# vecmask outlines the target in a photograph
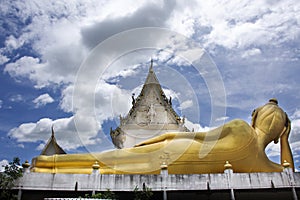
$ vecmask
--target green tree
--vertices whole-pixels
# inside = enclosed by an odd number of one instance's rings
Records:
[[[85,198],[89,198],[102,199],[117,199],[117,198],[116,194],[109,189],[108,189],[102,193],[97,193],[93,195],[86,194],[85,197]]]
[[[17,199],[17,196],[13,193],[12,189],[14,186],[16,178],[17,179],[22,176],[22,170],[20,167],[20,159],[17,157],[15,157],[12,162],[11,161],[8,165],[4,166],[5,168],[4,172],[1,172],[0,175],[0,199],[4,199],[2,200],[9,199]]]
[[[153,193],[151,189],[151,188],[148,187],[144,184],[146,183],[143,183],[143,186],[142,190],[139,190],[138,186],[136,186],[134,190],[135,196],[134,200],[150,200],[153,195]]]

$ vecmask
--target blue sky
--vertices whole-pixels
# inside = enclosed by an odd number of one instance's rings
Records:
[[[151,58],[154,58],[154,69],[164,89],[167,96],[172,96],[174,108],[181,115],[185,115],[189,126],[199,130],[206,130],[211,127],[212,108],[226,108],[224,115],[218,116],[220,120],[228,121],[238,117],[250,123],[252,110],[267,102],[269,98],[275,97],[279,100],[279,104],[288,114],[292,122],[292,130],[290,140],[296,167],[300,166],[300,59],[300,4],[299,0],[265,1],[258,0],[252,1],[192,1],[188,3],[181,1],[87,1],[28,1],[10,0],[1,2],[0,7],[1,24],[0,35],[0,160],[3,164],[17,155],[22,161],[29,160],[38,155],[51,134],[51,126],[54,125],[57,141],[67,152],[74,153],[113,148],[107,136],[110,127],[117,127],[119,114],[124,115],[130,110],[132,92],[138,94],[145,79]],[[207,66],[216,66],[221,81],[219,85],[209,84],[204,71],[200,71],[183,58],[175,55],[173,45],[158,49],[139,49],[122,55],[104,67],[100,64],[104,58],[94,65],[99,67],[100,71],[82,70],[92,57],[93,49],[115,34],[132,29],[145,27],[160,27],[184,36],[202,47],[205,51],[202,61]],[[91,75],[97,75],[96,84],[91,88],[78,88],[77,84],[80,77],[86,82]],[[266,150],[271,159],[278,162],[279,146],[272,144]],[[226,101],[216,105],[211,93],[224,89]],[[95,105],[91,105],[86,91],[93,92]],[[167,43],[158,37],[153,37],[153,44]],[[89,118],[86,113],[92,111],[96,117]],[[113,49],[106,49],[106,53],[114,54]],[[74,88],[78,90],[74,100]],[[140,40],[142,35],[136,35]],[[183,48],[178,51],[187,50]]]

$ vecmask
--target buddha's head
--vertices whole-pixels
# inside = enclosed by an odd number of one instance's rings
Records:
[[[277,99],[273,98],[268,101],[269,102],[260,109],[256,119],[255,126],[255,127],[264,139],[264,143],[267,144],[273,141],[277,143],[279,139],[284,132],[285,128],[287,125],[287,120],[288,120],[285,112],[278,106],[278,102]]]

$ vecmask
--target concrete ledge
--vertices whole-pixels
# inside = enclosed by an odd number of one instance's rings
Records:
[[[105,174],[57,174],[35,173],[25,173],[23,177],[18,180],[16,185],[16,189],[29,190],[78,191],[106,191],[108,188],[112,191],[132,191],[137,186],[142,189],[143,183],[154,191],[160,191],[165,190],[169,191],[212,190],[245,189],[292,188],[290,187],[300,188],[300,172],[295,173],[287,171],[279,173],[238,173],[206,174],[195,174],[173,175],[119,175],[113,174],[109,175]]]

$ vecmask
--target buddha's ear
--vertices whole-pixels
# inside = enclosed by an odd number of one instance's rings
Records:
[[[284,137],[288,138],[291,130],[291,123],[289,119],[288,120],[288,116],[287,119],[284,129],[280,135],[280,138]]]

